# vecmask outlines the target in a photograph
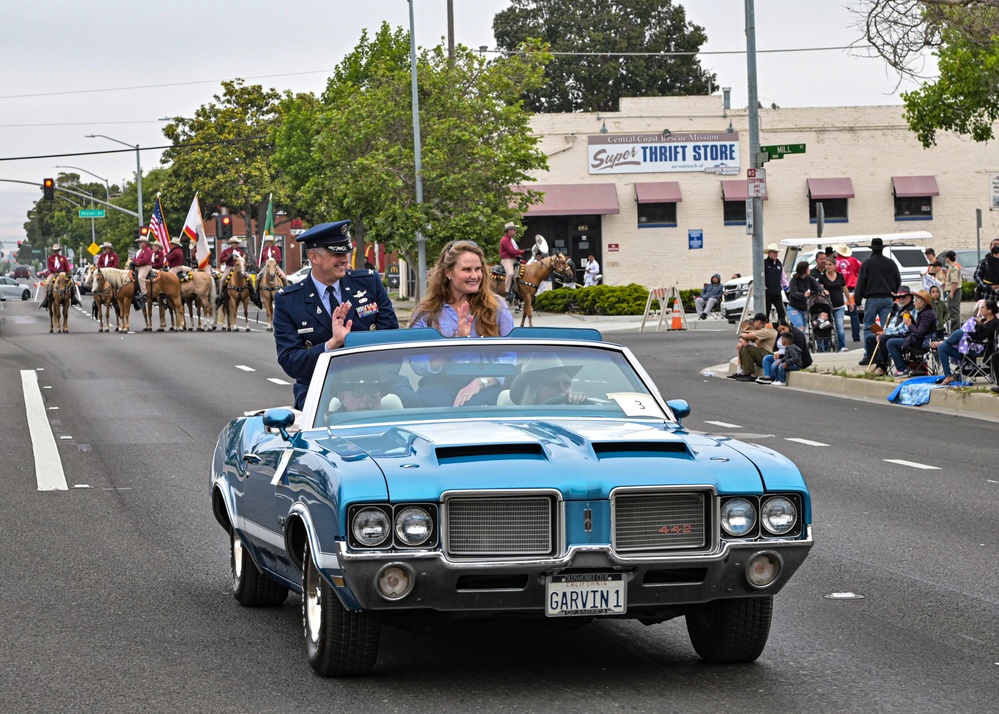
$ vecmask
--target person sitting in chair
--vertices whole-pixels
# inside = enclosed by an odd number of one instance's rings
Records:
[[[723,292],[723,287],[720,280],[720,274],[715,273],[711,278],[709,284],[705,285],[699,296],[695,298],[696,311],[699,315],[699,319],[703,320],[706,319],[713,309],[721,300]]]

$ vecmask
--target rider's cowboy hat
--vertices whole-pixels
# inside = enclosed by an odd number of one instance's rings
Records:
[[[505,230],[509,230],[514,229],[515,231],[518,227],[515,223],[511,222],[507,222],[504,227]]]
[[[229,238],[227,242],[231,244],[239,244],[242,242],[240,238],[236,236],[234,236]]]
[[[102,250],[104,248],[108,248],[113,249],[114,246],[109,242],[103,242],[101,246]]]
[[[56,243],[52,245],[51,250],[54,251],[61,251],[62,248],[61,248],[60,244]]]

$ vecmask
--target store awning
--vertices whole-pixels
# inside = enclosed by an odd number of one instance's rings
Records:
[[[583,184],[532,184],[522,187],[532,190],[545,193],[542,202],[531,206],[524,215],[528,217],[574,215],[603,215],[620,213],[616,185],[609,183],[587,183]]]
[[[841,178],[811,178],[807,179],[808,192],[811,199],[815,200],[828,199],[839,199],[854,198],[855,194],[852,185],[852,180],[848,177]]]
[[[682,196],[679,182],[647,182],[647,183],[634,183],[637,202],[641,204],[644,203],[677,203],[682,202]]]
[[[892,178],[894,193],[897,198],[914,197],[939,196],[939,191],[935,176],[893,176]]]
[[[725,180],[721,181],[723,201],[743,201],[749,198],[748,191],[748,182],[743,178],[742,180]],[[768,200],[768,196],[765,192],[762,200]]]

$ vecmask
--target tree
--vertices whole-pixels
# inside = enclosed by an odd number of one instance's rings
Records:
[[[421,51],[418,66],[423,164],[424,204],[416,204],[411,92],[407,35],[384,25],[372,43],[364,36],[356,51],[338,67],[320,100],[310,95],[288,96],[282,104],[280,124],[275,128],[275,163],[285,174],[296,201],[306,215],[328,219],[350,217],[362,226],[367,236],[415,263],[417,230],[428,238],[427,254],[433,256],[448,239],[471,239],[494,251],[501,225],[537,197],[537,192],[520,193],[513,187],[531,181],[527,172],[548,167],[519,99],[523,92],[541,86],[545,52],[532,45],[522,54],[490,63],[467,48],[459,47],[450,63],[442,47]]]
[[[228,206],[233,212],[242,214],[246,222],[248,237],[255,206],[261,204],[276,187],[276,179],[271,157],[274,148],[268,139],[268,131],[276,118],[280,94],[274,90],[265,90],[259,85],[245,85],[242,80],[222,82],[223,94],[213,96],[213,101],[200,107],[192,118],[177,118],[164,128],[164,134],[174,145],[163,153],[163,162],[171,164],[163,192],[162,202],[187,207],[196,192],[200,195],[202,206]]]
[[[498,47],[513,53],[529,38],[539,39],[548,45],[554,56],[546,70],[546,82],[543,87],[525,92],[526,108],[539,112],[616,111],[621,97],[661,96],[707,94],[715,80],[714,75],[702,69],[696,54],[648,56],[622,56],[617,53],[696,53],[707,39],[703,28],[687,21],[684,8],[669,0],[511,0],[511,6],[495,15],[493,27]]]
[[[918,89],[902,94],[906,120],[921,143],[927,147],[935,145],[937,131],[953,131],[981,142],[993,139],[993,124],[999,117],[999,6],[999,0],[866,0],[859,9],[859,25],[872,49],[903,77],[928,80]],[[937,60],[938,75],[931,79],[922,77],[923,52],[930,47]]]

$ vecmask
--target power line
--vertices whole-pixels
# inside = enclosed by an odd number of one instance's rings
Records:
[[[136,151],[151,151],[212,145],[225,144],[266,139],[266,135],[229,139],[154,146],[81,152],[13,157],[0,157],[0,162],[57,158],[114,154],[121,153],[130,153]]]
[[[0,124],[0,128],[30,128],[45,127],[76,126],[123,125],[146,124],[160,124],[163,122],[156,120],[113,121],[108,121],[96,120],[98,121],[80,122],[40,123],[10,124]]]
[[[602,52],[598,51],[576,52],[551,51],[547,53],[556,56],[587,56],[610,57],[661,57],[684,56],[717,55],[736,55],[745,54],[747,50],[719,50],[717,51],[680,51],[658,52]],[[848,45],[846,46],[815,47],[757,50],[757,54],[812,52],[848,50],[853,49],[871,49],[871,45]],[[498,49],[479,50],[485,53],[491,53],[504,55],[523,54],[523,51],[510,51]]]

